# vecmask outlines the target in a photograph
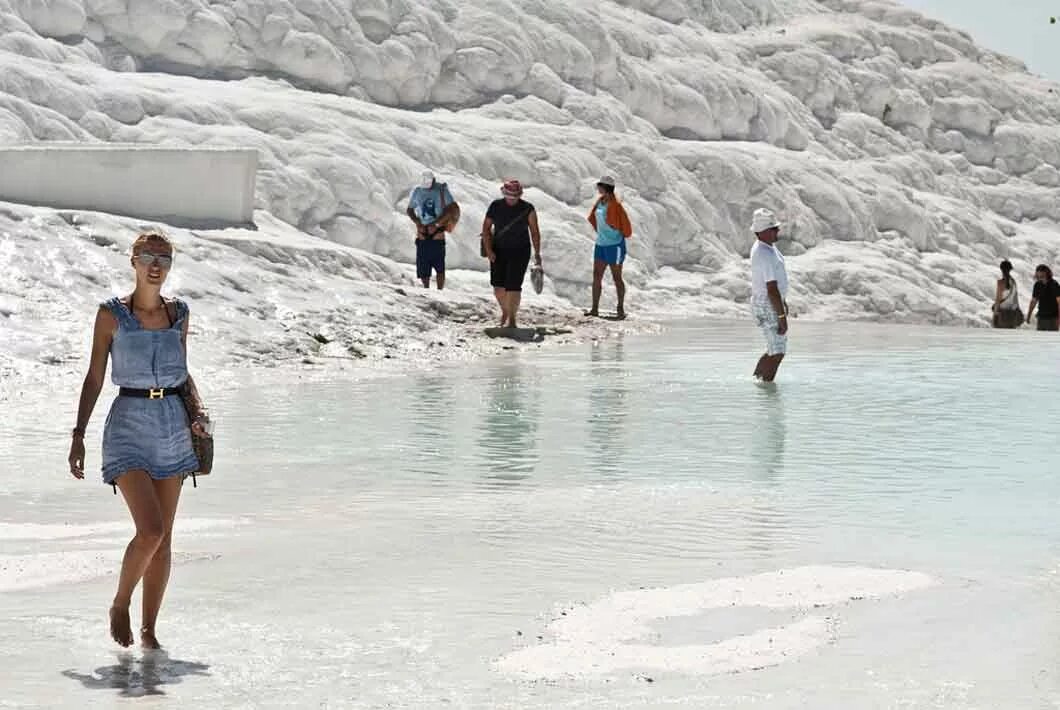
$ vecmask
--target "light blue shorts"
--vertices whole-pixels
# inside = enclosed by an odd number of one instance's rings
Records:
[[[787,353],[787,334],[782,335],[778,333],[779,319],[771,303],[767,301],[752,301],[752,308],[753,318],[761,331],[766,341],[767,348],[766,355],[782,355]]]

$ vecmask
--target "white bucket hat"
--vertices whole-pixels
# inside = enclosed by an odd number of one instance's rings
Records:
[[[597,182],[598,185],[604,185],[613,188],[616,186],[616,182],[614,178],[608,175],[603,175]]]
[[[756,234],[759,234],[773,228],[782,226],[773,212],[764,208],[759,208],[754,211],[751,227],[751,231]]]
[[[426,170],[421,173],[421,186],[425,188],[429,188],[433,186],[436,178],[434,173],[430,170]]]

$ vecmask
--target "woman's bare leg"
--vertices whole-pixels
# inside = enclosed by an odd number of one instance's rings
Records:
[[[501,317],[500,326],[504,328],[507,324],[509,316],[508,309],[508,300],[507,296],[508,292],[502,288],[494,288],[495,297],[501,308]]]
[[[513,328],[517,328],[517,317],[521,302],[521,291],[508,291],[508,327]]]
[[[610,267],[616,290],[617,305],[616,312],[617,316],[620,320],[625,318],[625,302],[626,288],[623,276],[623,264],[610,265]]]
[[[125,552],[117,590],[110,612],[110,623],[112,638],[125,648],[133,644],[133,638],[129,616],[129,608],[133,591],[143,576],[165,535],[165,526],[159,499],[151,479],[145,471],[135,470],[124,473],[116,481],[132,516],[136,531]]]
[[[602,293],[602,280],[607,267],[606,261],[598,260],[594,260],[592,280],[592,302],[591,309],[585,314],[589,316],[599,316],[599,305]]]
[[[156,621],[163,600],[171,569],[171,548],[172,530],[183,482],[181,476],[162,480],[152,480],[159,501],[165,532],[161,542],[154,554],[143,576],[142,591],[142,609],[141,642],[144,647],[156,649],[160,647],[155,634]]]

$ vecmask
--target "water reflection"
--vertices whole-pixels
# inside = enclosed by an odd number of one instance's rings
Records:
[[[619,475],[623,473],[626,460],[627,446],[627,423],[630,392],[625,365],[625,351],[622,341],[594,345],[590,351],[589,427],[590,439],[588,444],[593,472],[598,475]]]
[[[786,415],[783,398],[780,389],[776,387],[765,387],[760,393],[751,409],[750,440],[748,463],[749,478],[756,484],[753,502],[744,511],[747,527],[746,545],[749,552],[762,557],[776,555],[781,547],[790,546],[790,539],[786,543],[784,533],[790,522],[777,504],[783,469],[787,439]]]
[[[763,388],[752,409],[752,416],[750,438],[750,473],[753,480],[759,483],[774,485],[778,483],[783,466],[787,437],[786,415],[783,398],[779,388]]]
[[[538,397],[541,389],[538,383],[528,382],[526,369],[513,360],[490,369],[484,405],[483,424],[478,440],[481,466],[484,470],[482,485],[492,488],[516,485],[532,476],[538,462],[537,439],[539,414]]]
[[[454,390],[456,378],[445,372],[429,372],[413,378],[412,396],[408,404],[408,417],[410,453],[413,470],[428,475],[430,483],[438,483],[447,480],[452,472],[454,455],[454,421],[458,405]]]

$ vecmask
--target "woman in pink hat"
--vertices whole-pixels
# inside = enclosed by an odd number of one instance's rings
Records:
[[[532,246],[535,263],[541,265],[541,238],[535,208],[531,203],[522,200],[523,188],[518,180],[508,180],[502,187],[502,198],[495,201],[488,207],[482,230],[483,247],[485,255],[490,261],[491,284],[501,309],[500,327],[516,328],[518,311],[520,306],[522,287],[530,261]]]

